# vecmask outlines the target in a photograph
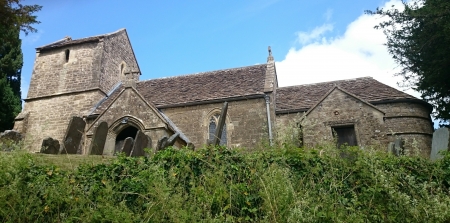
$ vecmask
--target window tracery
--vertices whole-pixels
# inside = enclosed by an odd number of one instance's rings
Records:
[[[221,115],[216,113],[210,117],[208,127],[208,141],[211,142],[213,141],[216,129],[219,121],[220,116]],[[219,145],[223,145],[226,146],[227,144],[227,133],[226,122],[223,127]]]

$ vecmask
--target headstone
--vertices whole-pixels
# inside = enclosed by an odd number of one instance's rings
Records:
[[[189,142],[186,147],[189,149],[194,150],[195,150],[195,145],[193,143]]]
[[[106,141],[108,130],[108,124],[105,122],[101,122],[97,128],[95,130],[90,147],[90,155],[102,155]]]
[[[12,130],[7,130],[2,133],[0,133],[0,151],[11,151],[18,147],[16,144],[20,142],[23,138],[22,134],[19,132]]]
[[[167,147],[172,146],[175,144],[176,140],[180,135],[179,131],[168,138],[165,136],[160,139],[160,141],[159,139],[156,147],[156,151],[161,151],[166,149]]]
[[[50,137],[48,137],[43,140],[41,148],[40,153],[49,154],[58,154],[60,149],[60,145],[59,141]]]
[[[173,146],[175,143],[177,138],[179,137],[180,133],[178,132],[174,134],[167,140],[166,147]]]
[[[438,129],[433,133],[432,144],[432,148],[431,152],[430,157],[431,160],[435,160],[440,158],[442,157],[439,153],[439,152],[444,151],[448,151],[450,147],[450,133],[449,128],[444,127]]]
[[[145,154],[144,148],[150,148],[151,146],[151,139],[147,135],[140,131],[138,131],[136,135],[132,151],[131,152],[130,156],[136,157],[139,156],[144,156]]]
[[[158,140],[157,144],[156,151],[161,151],[165,149],[167,144],[168,138],[165,136],[163,137],[162,138]]]
[[[394,142],[394,154],[398,155],[396,156],[403,154],[404,147],[404,143],[403,139],[399,138],[396,138]]]
[[[123,143],[123,145],[120,151],[121,152],[125,153],[126,156],[130,156],[131,152],[133,147],[134,141],[132,137],[127,137]]]
[[[7,130],[1,133],[0,134],[0,142],[4,142],[8,141],[12,142],[17,143],[23,139],[23,137],[21,133],[13,130]]]
[[[122,152],[122,149],[124,144],[125,138],[124,140],[116,141],[114,151],[114,153],[118,153]]]
[[[62,152],[64,154],[76,154],[80,145],[83,135],[84,129],[86,124],[84,120],[82,118],[74,116],[70,121],[64,137],[64,146]]]
[[[220,140],[222,135],[222,133],[226,118],[228,106],[228,103],[226,102],[224,102],[219,119],[218,124],[216,127],[215,133],[214,135],[213,144],[214,146],[218,146],[220,144]]]
[[[389,142],[387,149],[387,152],[391,154],[394,154],[395,147],[395,143],[393,142]]]

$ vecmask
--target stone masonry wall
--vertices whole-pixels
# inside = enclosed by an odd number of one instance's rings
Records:
[[[117,83],[126,79],[133,79],[137,82],[139,79],[139,73],[129,74],[133,77],[125,77],[121,72],[121,64],[124,62],[126,65],[124,70],[138,71],[138,67],[137,62],[135,59],[132,47],[129,43],[129,41],[125,30],[123,30],[105,37],[103,43],[102,54],[102,58],[100,71],[102,74],[100,78],[100,86],[103,91],[108,92],[112,89],[113,86],[117,84]]]
[[[397,138],[401,138],[405,140],[405,149],[409,153],[411,149],[419,150],[422,155],[426,157],[430,156],[433,128],[430,118],[430,110],[422,104],[407,102],[397,103],[378,104],[375,106],[386,112],[385,121],[387,133],[389,137],[389,141],[393,141]]]
[[[92,107],[104,96],[100,91],[89,91],[91,92],[77,93],[52,97],[29,101],[25,103],[24,112],[29,112],[27,127],[25,138],[26,145],[31,152],[39,151],[43,139],[47,137],[52,137],[60,141],[62,145],[62,140],[71,117],[76,116],[82,117],[82,116],[87,114]]]
[[[228,113],[226,122],[227,126],[227,139],[229,147],[252,148],[256,146],[264,140],[268,141],[267,120],[266,107],[264,98],[253,99],[238,101],[233,101],[229,102]],[[167,115],[184,134],[189,138],[196,148],[200,148],[207,143],[209,119],[209,115],[217,111],[221,110],[223,103],[215,103],[209,104],[181,107],[163,109],[163,113]]]
[[[164,136],[170,136],[167,131],[167,127],[164,121],[158,116],[154,110],[152,110],[132,88],[125,88],[124,90],[109,108],[94,121],[92,125],[88,127],[87,134],[89,136],[93,134],[93,130],[103,121],[107,122],[109,128],[107,141],[105,147],[104,154],[112,155],[114,151],[116,136],[126,127],[130,125],[145,133],[151,138],[153,146],[156,146],[157,140]],[[128,122],[122,124],[121,122],[124,117],[128,117]],[[86,148],[90,148],[88,144]]]
[[[387,138],[383,121],[383,113],[367,104],[337,89],[336,89],[316,107],[312,110],[302,122],[304,146],[311,147],[321,143],[333,141],[332,127],[345,126],[354,126],[357,142],[359,146],[376,145],[382,144],[383,145],[387,143]],[[277,128],[286,125],[290,119],[297,119],[301,115],[291,114],[278,115],[277,124]]]
[[[90,89],[98,87],[98,72],[96,72],[100,63],[100,55],[98,50],[102,45],[98,43],[86,43],[84,44],[64,47],[51,50],[48,50],[37,53],[28,93],[28,98],[32,98],[70,92]],[[68,63],[66,62],[65,55],[65,51],[66,49],[70,50]]]

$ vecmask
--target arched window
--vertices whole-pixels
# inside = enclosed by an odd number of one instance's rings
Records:
[[[123,62],[120,66],[120,73],[123,74],[124,74],[124,71],[125,65]]]
[[[209,120],[208,131],[208,142],[212,142],[213,141],[215,132],[219,121],[220,115],[221,114],[215,114],[211,116]],[[227,145],[227,132],[226,123],[225,123],[222,130],[222,133],[220,141],[220,145]]]

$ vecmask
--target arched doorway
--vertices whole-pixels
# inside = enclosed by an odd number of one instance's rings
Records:
[[[115,142],[115,153],[119,152],[121,149],[123,145],[126,138],[130,137],[134,140],[138,131],[138,128],[130,125],[121,130],[119,134],[117,134]]]

